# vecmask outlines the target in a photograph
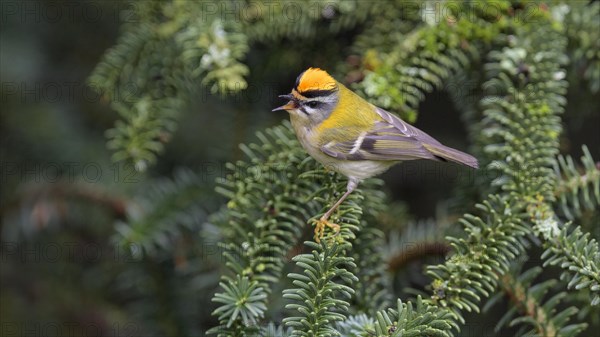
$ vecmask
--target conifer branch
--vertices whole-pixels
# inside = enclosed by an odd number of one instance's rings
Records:
[[[299,174],[315,163],[311,160],[305,160],[305,156],[292,132],[290,125],[286,125],[267,130],[257,135],[261,144],[242,145],[242,149],[248,157],[247,161],[227,165],[230,172],[225,179],[220,180],[217,191],[229,199],[224,217],[217,217],[223,230],[222,235],[225,242],[222,246],[227,267],[235,274],[248,278],[249,282],[259,287],[261,295],[258,302],[265,305],[271,284],[278,281],[281,270],[285,262],[289,247],[293,246],[299,238],[307,219],[316,211],[317,203],[310,199],[300,206],[297,202],[315,193],[318,188],[318,180],[299,179]],[[239,320],[230,321],[226,315],[220,315],[221,326],[213,328],[210,332],[225,336],[229,333],[247,333],[245,321]],[[243,310],[253,323],[263,319],[264,314],[262,310]],[[219,314],[231,303],[223,303],[214,313]],[[239,287],[241,284],[231,281],[229,287]]]
[[[450,312],[431,305],[419,296],[414,306],[411,302],[404,303],[398,299],[396,308],[378,312],[376,317],[375,330],[375,335],[380,336],[400,337],[403,336],[427,336],[446,337],[453,336],[451,329],[459,329],[453,322],[453,318]]]
[[[553,265],[558,265],[563,271],[560,278],[568,282],[566,286],[570,289],[589,289],[591,294],[590,305],[596,305],[600,304],[600,252],[598,247],[598,243],[595,239],[591,238],[589,233],[583,233],[579,227],[572,229],[567,225],[560,229],[557,224],[548,224],[553,222],[547,218],[544,220],[538,220],[538,228],[542,228],[541,233],[547,241],[544,245],[546,250],[542,256],[544,260],[544,266]],[[550,230],[546,230],[547,227],[553,228]]]
[[[342,321],[346,318],[343,312],[349,311],[349,304],[347,300],[355,293],[351,285],[359,280],[348,270],[356,267],[352,258],[344,256],[345,250],[351,247],[349,243],[327,243],[324,239],[320,245],[313,242],[305,242],[313,251],[309,254],[304,254],[294,257],[297,266],[303,268],[303,274],[293,273],[287,274],[298,288],[286,289],[283,294],[284,298],[290,299],[301,303],[289,304],[285,307],[298,312],[296,316],[285,318],[283,322],[293,330],[292,336],[333,336],[338,335],[332,323]]]
[[[303,274],[291,273],[287,275],[296,287],[284,290],[284,298],[293,300],[297,303],[287,304],[286,308],[295,310],[294,315],[284,318],[284,324],[293,329],[292,336],[330,336],[339,335],[333,322],[339,322],[346,319],[344,312],[350,311],[350,301],[355,293],[353,285],[360,279],[352,272],[357,270],[363,281],[375,270],[367,271],[357,266],[354,258],[345,256],[354,248],[352,244],[356,239],[363,213],[356,201],[360,200],[364,201],[364,196],[359,193],[352,193],[334,214],[331,219],[342,227],[337,235],[323,237],[320,244],[310,241],[304,242],[311,250],[311,254],[304,254],[294,257],[297,266],[304,269]],[[382,197],[381,193],[371,190],[373,184],[378,185],[374,180],[362,185],[361,191],[371,200],[363,203],[367,205],[375,205]],[[375,284],[362,290],[358,302],[368,294],[376,295],[375,300],[381,296],[382,287]],[[314,218],[320,218],[325,211],[340,197],[332,194],[330,200],[322,199],[324,207],[321,214],[317,214]],[[362,266],[372,258],[377,258],[377,254],[371,257],[365,256],[356,256]],[[367,215],[375,216],[379,207],[367,208]],[[314,177],[320,171],[311,171],[301,176],[305,177]],[[344,191],[343,185],[338,184],[336,191]],[[326,193],[325,190],[318,190],[317,194]],[[375,274],[373,281],[382,276]],[[368,225],[363,220],[362,225]]]
[[[479,61],[482,50],[486,50],[492,41],[504,28],[497,17],[488,17],[484,11],[472,10],[478,8],[478,3],[471,7],[469,3],[459,5],[434,7],[433,11],[443,9],[444,13],[431,13],[436,19],[428,24],[415,29],[395,43],[396,47],[383,55],[369,56],[374,69],[367,73],[359,88],[378,106],[399,111],[401,117],[412,123],[416,120],[418,106],[426,94],[438,89],[453,75],[468,68],[472,64]],[[508,14],[509,2],[500,1],[494,3],[500,17]],[[470,13],[468,20],[464,15],[463,11]]]
[[[289,123],[285,122],[283,126],[275,127],[257,135],[261,144],[241,145],[249,160],[228,165],[231,173],[218,184],[217,191],[229,199],[228,208],[222,217],[217,217],[223,230],[224,252],[228,267],[235,274],[248,278],[248,282],[257,286],[263,294],[270,294],[271,285],[279,280],[281,271],[286,261],[289,247],[294,246],[310,217],[317,218],[329,208],[345,190],[346,183],[338,175],[318,167],[314,160],[307,157],[298,143]],[[322,242],[353,240],[361,220],[362,211],[356,201],[364,199],[360,191],[373,198],[382,197],[379,192],[370,192],[376,181],[366,182],[342,204],[330,219],[342,226],[338,236],[325,235]],[[244,321],[239,319],[230,322],[227,316],[222,314],[229,303],[224,303],[214,313],[220,315],[221,325],[209,331],[216,334],[247,333]],[[356,267],[348,258],[337,257],[338,252],[347,250],[348,246],[342,245],[341,250],[337,249],[332,254],[329,247],[324,248],[319,254],[327,252],[327,259],[317,263],[331,263],[330,258],[341,263]],[[262,320],[264,311],[239,308],[248,318],[246,322]],[[225,278],[228,284],[222,284],[227,293],[242,285],[236,279]],[[322,290],[329,295],[331,289],[338,289],[334,282],[322,283]],[[339,272],[348,280],[357,278],[349,271],[345,272],[332,268],[333,275]],[[326,311],[315,313],[314,323],[321,322]],[[266,303],[267,296],[253,295],[261,303]],[[296,322],[295,316],[285,321]],[[321,326],[326,330],[332,327]],[[243,293],[242,288],[236,293]]]
[[[172,254],[175,247],[174,242],[186,232],[196,232],[207,219],[208,213],[217,207],[209,200],[213,193],[210,193],[211,185],[203,181],[201,177],[191,171],[182,169],[177,171],[173,180],[164,179],[155,182],[137,198],[135,202],[131,203],[127,210],[127,220],[119,221],[115,224],[116,233],[112,239],[117,245],[129,249],[136,258],[144,255],[155,256],[165,254]]]
[[[558,156],[554,166],[558,181],[554,193],[558,205],[563,214],[569,219],[573,220],[576,216],[580,216],[583,210],[592,210],[597,209],[600,204],[600,164],[594,161],[587,147],[583,145],[583,154],[581,161],[583,173],[579,172],[579,168],[575,164],[572,158],[568,156]]]
[[[534,285],[533,281],[542,271],[542,267],[535,267],[523,273],[516,278],[511,273],[507,273],[501,276],[500,280],[501,288],[510,300],[514,308],[521,316],[514,318],[515,310],[510,310],[500,319],[496,329],[497,332],[504,323],[510,321],[509,325],[512,326],[520,324],[531,326],[532,330],[528,333],[543,336],[575,336],[586,328],[587,324],[583,323],[577,324],[567,324],[572,316],[577,312],[577,308],[573,307],[569,307],[556,314],[558,304],[567,296],[565,292],[560,292],[547,299],[543,299],[550,289],[555,287],[557,281],[552,279]]]
[[[460,221],[466,231],[467,237],[462,239],[447,237],[453,248],[453,253],[444,264],[427,267],[427,274],[433,278],[432,287],[433,294],[432,299],[433,303],[452,310],[462,322],[461,310],[479,312],[478,302],[495,291],[498,284],[498,276],[507,272],[512,260],[524,252],[526,245],[525,236],[530,232],[520,218],[518,205],[503,201],[501,196],[493,195],[477,207],[482,213],[481,217],[467,214]]]
[[[486,66],[488,79],[484,86],[489,92],[481,101],[484,117],[481,129],[482,141],[488,145],[485,149],[492,164],[488,166],[499,171],[503,175],[493,183],[504,194],[491,196],[477,207],[482,211],[482,218],[466,214],[461,221],[468,236],[463,239],[449,238],[455,251],[443,265],[429,266],[427,273],[434,279],[432,301],[450,309],[462,320],[460,311],[479,311],[478,301],[496,291],[500,276],[507,272],[513,259],[523,253],[527,244],[525,238],[532,230],[530,225],[522,220],[527,212],[526,204],[533,204],[536,196],[552,197],[554,176],[550,167],[557,152],[560,122],[556,116],[564,110],[565,82],[555,79],[565,61],[562,53],[566,43],[564,37],[553,27],[547,14],[542,13],[538,19],[544,22],[536,31],[523,26],[515,26],[516,33],[508,46],[500,52],[492,51],[489,56],[490,60]],[[543,42],[553,35],[552,43]],[[532,45],[532,41],[539,41],[539,45]]]

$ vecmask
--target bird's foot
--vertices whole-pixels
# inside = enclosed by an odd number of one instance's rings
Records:
[[[315,226],[315,234],[314,238],[317,243],[319,243],[321,238],[323,238],[325,230],[325,226],[332,228],[333,228],[334,232],[335,232],[334,236],[338,235],[340,231],[340,225],[334,223],[329,221],[325,218],[321,218],[317,220],[314,220]]]

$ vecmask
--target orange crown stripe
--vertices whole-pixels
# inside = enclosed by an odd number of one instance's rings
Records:
[[[308,68],[302,75],[298,83],[297,88],[300,93],[305,92],[311,90],[330,90],[334,89],[337,85],[335,80],[325,71],[318,68]]]

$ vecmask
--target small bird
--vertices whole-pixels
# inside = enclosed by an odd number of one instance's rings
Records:
[[[290,101],[272,111],[285,110],[289,112],[292,126],[303,148],[315,159],[326,167],[330,168],[348,177],[347,189],[344,195],[316,222],[315,238],[318,242],[324,235],[325,226],[332,228],[339,234],[340,226],[329,221],[329,217],[352,192],[362,180],[380,174],[396,163],[409,160],[424,159],[443,161],[451,161],[478,169],[478,160],[470,155],[443,145],[429,135],[388,112],[371,104],[337,81],[325,71],[318,68],[309,68],[298,76],[295,85],[290,94],[278,96]]]

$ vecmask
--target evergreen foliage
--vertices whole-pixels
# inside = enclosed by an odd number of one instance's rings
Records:
[[[111,89],[140,75],[143,88],[129,106],[115,106],[124,118],[109,135],[117,159],[132,159],[140,169],[161,150],[161,134],[173,132],[174,108],[185,94],[185,75],[168,91],[152,91],[157,85],[167,87],[171,77],[183,68],[213,92],[227,93],[244,89],[248,68],[242,63],[250,44],[283,39],[312,39],[323,29],[334,34],[359,27],[377,15],[390,19],[366,25],[352,48],[363,54],[356,89],[375,104],[395,111],[410,121],[416,120],[418,107],[428,94],[453,83],[450,96],[464,111],[463,120],[469,122],[469,133],[482,166],[495,176],[478,177],[478,194],[486,197],[475,205],[476,211],[457,220],[464,232],[445,237],[408,226],[401,239],[452,247],[445,263],[427,266],[430,297],[397,302],[397,307],[389,310],[391,286],[386,276],[386,257],[395,269],[411,261],[395,262],[393,248],[399,241],[391,241],[387,252],[379,215],[390,212],[378,181],[367,182],[345,202],[331,219],[343,228],[338,236],[326,236],[320,243],[306,240],[304,251],[291,258],[297,268],[287,276],[291,282],[283,292],[287,310],[270,305],[294,247],[301,241],[306,223],[322,214],[346,187],[341,177],[320,167],[302,151],[288,123],[257,133],[258,143],[240,146],[246,160],[228,165],[229,174],[218,182],[217,192],[228,199],[227,205],[212,217],[210,223],[217,229],[227,269],[213,301],[219,304],[214,313],[220,324],[210,331],[218,335],[363,336],[453,336],[465,322],[464,312],[478,312],[483,299],[493,296],[489,303],[497,303],[506,293],[513,307],[498,323],[498,332],[506,325],[526,324],[542,335],[573,336],[584,330],[586,323],[571,323],[577,308],[556,309],[560,299],[571,296],[562,290],[547,299],[543,296],[560,283],[552,279],[534,285],[533,281],[545,267],[559,265],[567,288],[592,293],[591,305],[600,303],[598,244],[590,235],[561,222],[554,212],[555,205],[566,218],[576,220],[582,210],[598,210],[600,171],[584,147],[583,174],[569,157],[559,156],[559,140],[567,94],[566,66],[569,60],[581,68],[592,92],[597,92],[597,33],[590,28],[598,18],[598,4],[523,4],[506,1],[444,3],[441,8],[433,3],[407,4],[399,11],[392,3],[371,9],[364,1],[321,4],[320,11],[303,11],[298,20],[286,21],[279,6],[271,19],[258,10],[243,20],[224,21],[216,13],[206,13],[190,2],[158,3],[136,13],[142,23],[127,27],[119,44],[108,53],[90,80]],[[519,275],[516,261],[539,242],[545,247],[544,264]],[[170,45],[178,57],[142,58],[137,51]],[[274,312],[284,313],[286,330],[278,323],[260,326],[279,315]],[[158,81],[148,81],[147,65],[163,74]],[[475,82],[479,87],[476,92],[462,93],[457,89]],[[115,69],[130,69],[131,75]]]
[[[348,311],[350,305],[345,299],[351,298],[355,291],[350,286],[359,279],[346,269],[355,267],[351,258],[343,256],[345,246],[334,244],[330,247],[323,241],[320,245],[310,242],[305,243],[312,248],[312,254],[304,254],[293,257],[298,267],[304,268],[303,274],[292,273],[288,275],[293,281],[296,288],[284,290],[283,297],[302,303],[294,304],[289,304],[285,307],[298,311],[298,316],[287,317],[283,322],[294,330],[292,336],[334,336],[338,334],[331,323],[342,321],[346,318],[341,312]]]
[[[114,240],[118,245],[127,248],[133,244],[131,253],[138,256],[143,255],[155,256],[160,255],[172,255],[175,242],[183,236],[189,233],[196,233],[207,219],[209,211],[215,208],[211,206],[212,201],[206,196],[211,186],[202,181],[201,177],[189,170],[180,170],[176,172],[173,180],[164,179],[153,183],[128,210],[126,219],[115,224],[116,233]],[[203,200],[202,204],[197,202]]]
[[[118,119],[106,133],[114,161],[132,163],[137,171],[150,171],[136,197],[101,204],[112,209],[111,247],[137,262],[129,266],[123,262],[109,270],[115,275],[96,282],[103,288],[115,287],[130,298],[128,307],[148,330],[162,330],[166,335],[275,336],[462,336],[475,316],[494,321],[495,335],[578,336],[600,328],[600,258],[597,222],[600,217],[600,167],[594,145],[584,146],[580,162],[573,160],[562,133],[568,108],[568,86],[585,83],[587,99],[592,101],[600,90],[600,4],[583,2],[463,1],[387,2],[317,0],[293,2],[300,9],[292,21],[286,1],[243,2],[148,1],[132,4],[123,14],[131,19],[123,24],[117,44],[107,51],[87,81],[118,114]],[[307,61],[330,66],[342,80],[368,100],[414,123],[421,105],[434,93],[446,92],[465,124],[471,149],[482,166],[471,183],[460,186],[449,201],[453,211],[414,220],[404,204],[392,202],[383,180],[367,179],[342,204],[329,219],[342,227],[337,235],[328,230],[320,241],[313,238],[311,225],[346,191],[346,179],[307,156],[287,121],[256,133],[255,142],[243,143],[214,183],[195,169],[178,169],[171,179],[150,179],[158,157],[172,140],[191,101],[204,89],[223,107],[228,104],[227,96],[247,92],[253,76],[277,73],[283,65],[299,73]],[[253,129],[256,116],[239,119],[216,110],[209,117],[226,119],[228,127]],[[15,213],[32,213],[47,201],[39,196],[24,199]],[[416,282],[394,282],[400,271],[419,275]],[[77,199],[82,193],[67,191],[68,198]],[[201,317],[190,317],[194,307]],[[232,136],[245,140],[241,131]],[[444,258],[431,261],[429,254]],[[398,196],[409,202],[411,195]]]
[[[506,322],[510,322],[509,325],[522,325],[518,335],[545,335],[575,336],[585,329],[587,325],[584,323],[566,325],[568,321],[578,310],[572,306],[556,313],[559,303],[568,295],[564,292],[560,292],[546,300],[544,297],[548,292],[552,288],[557,284],[556,280],[552,279],[533,285],[533,281],[543,270],[539,267],[535,267],[522,273],[515,279],[512,273],[508,273],[502,276],[501,282],[504,293],[500,293],[497,295],[507,295],[511,301],[513,307],[499,320],[496,331]],[[519,316],[515,317],[518,312]]]
[[[564,270],[560,279],[568,280],[567,288],[574,288],[578,290],[587,288],[590,292],[591,304],[596,305],[600,304],[600,254],[597,241],[590,237],[589,233],[583,234],[579,227],[572,230],[567,225],[554,237],[549,239],[546,245],[547,249],[541,257],[545,260],[544,265],[558,265]]]
[[[600,172],[587,147],[583,146],[583,152],[584,154],[581,159],[581,168],[584,172],[580,173],[572,158],[568,156],[559,156],[554,166],[556,174],[559,179],[554,193],[560,206],[560,210],[568,219],[572,220],[577,216],[581,216],[583,210],[594,210],[600,203]]]
[[[437,308],[428,304],[418,296],[414,309],[411,302],[405,303],[398,299],[396,309],[390,309],[378,312],[375,327],[375,332],[377,336],[418,336],[420,335],[441,337],[452,336],[451,329],[456,328],[449,312]]]

